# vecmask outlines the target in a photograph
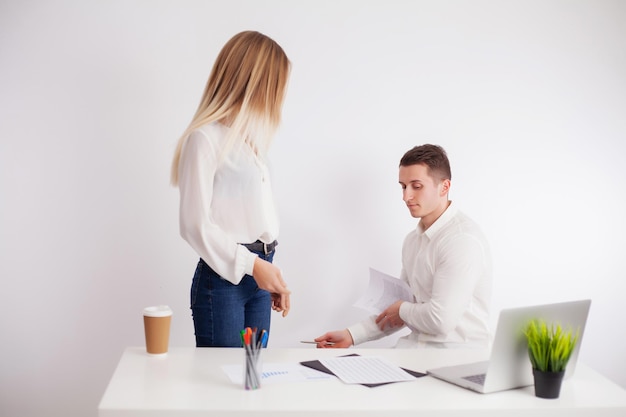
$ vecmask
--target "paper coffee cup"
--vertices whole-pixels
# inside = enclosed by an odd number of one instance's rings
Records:
[[[172,311],[169,306],[164,305],[145,307],[143,313],[146,347],[147,353],[153,355],[163,355],[167,353],[168,349]]]

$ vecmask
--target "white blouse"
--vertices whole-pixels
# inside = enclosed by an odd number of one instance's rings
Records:
[[[415,296],[415,302],[402,302],[399,313],[401,318],[412,332],[398,340],[397,347],[418,347],[422,346],[445,347],[488,347],[490,341],[489,316],[492,286],[492,261],[488,243],[477,224],[451,204],[447,209],[426,231],[422,231],[420,225],[406,236],[403,246],[401,279],[408,283]],[[349,328],[356,344],[382,337],[400,329],[381,331],[375,323],[373,317]]]
[[[235,284],[239,283],[245,274],[252,275],[254,263],[257,256],[241,244],[250,243],[260,240],[266,243],[272,243],[278,235],[279,224],[273,197],[268,166],[247,144],[236,146],[224,158],[221,154],[229,128],[219,123],[211,123],[194,130],[186,140],[182,148],[179,167],[180,213],[180,234],[209,266],[223,278]]]

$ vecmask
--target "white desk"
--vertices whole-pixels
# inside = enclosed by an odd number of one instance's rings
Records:
[[[258,390],[248,391],[233,383],[222,369],[223,364],[243,364],[243,349],[225,348],[171,348],[167,356],[161,358],[148,356],[143,347],[126,349],[102,398],[99,408],[99,417],[246,416],[296,417],[343,416],[357,417],[380,416],[388,417],[463,416],[580,416],[626,416],[626,391],[580,362],[574,376],[564,381],[559,399],[551,400],[536,398],[532,387],[484,395],[475,393],[428,376],[409,382],[396,383],[372,388],[345,384],[336,378],[326,380],[264,385]],[[269,363],[295,363],[354,353],[372,356],[385,356],[398,366],[421,372],[433,367],[484,359],[484,353],[477,351],[426,349],[352,349],[344,350],[311,348],[279,349],[267,348],[262,353],[262,361]]]

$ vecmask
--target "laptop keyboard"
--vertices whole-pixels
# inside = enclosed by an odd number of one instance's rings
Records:
[[[476,375],[472,375],[464,377],[462,378],[470,381],[480,385],[484,385],[485,379],[486,374],[478,374]]]

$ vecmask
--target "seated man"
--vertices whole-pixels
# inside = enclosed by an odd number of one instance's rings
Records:
[[[415,302],[398,301],[389,306],[379,316],[373,316],[344,330],[331,331],[315,339],[318,348],[345,348],[388,335],[406,326],[411,330],[410,334],[399,339],[396,347],[487,347],[490,341],[489,322],[489,310],[492,280],[491,256],[488,243],[476,223],[457,209],[447,197],[452,183],[450,165],[445,150],[438,146],[426,144],[409,150],[401,159],[399,169],[399,182],[403,191],[403,198],[412,217],[420,219],[416,229],[408,234],[403,242],[401,279],[407,283],[414,293]]]

